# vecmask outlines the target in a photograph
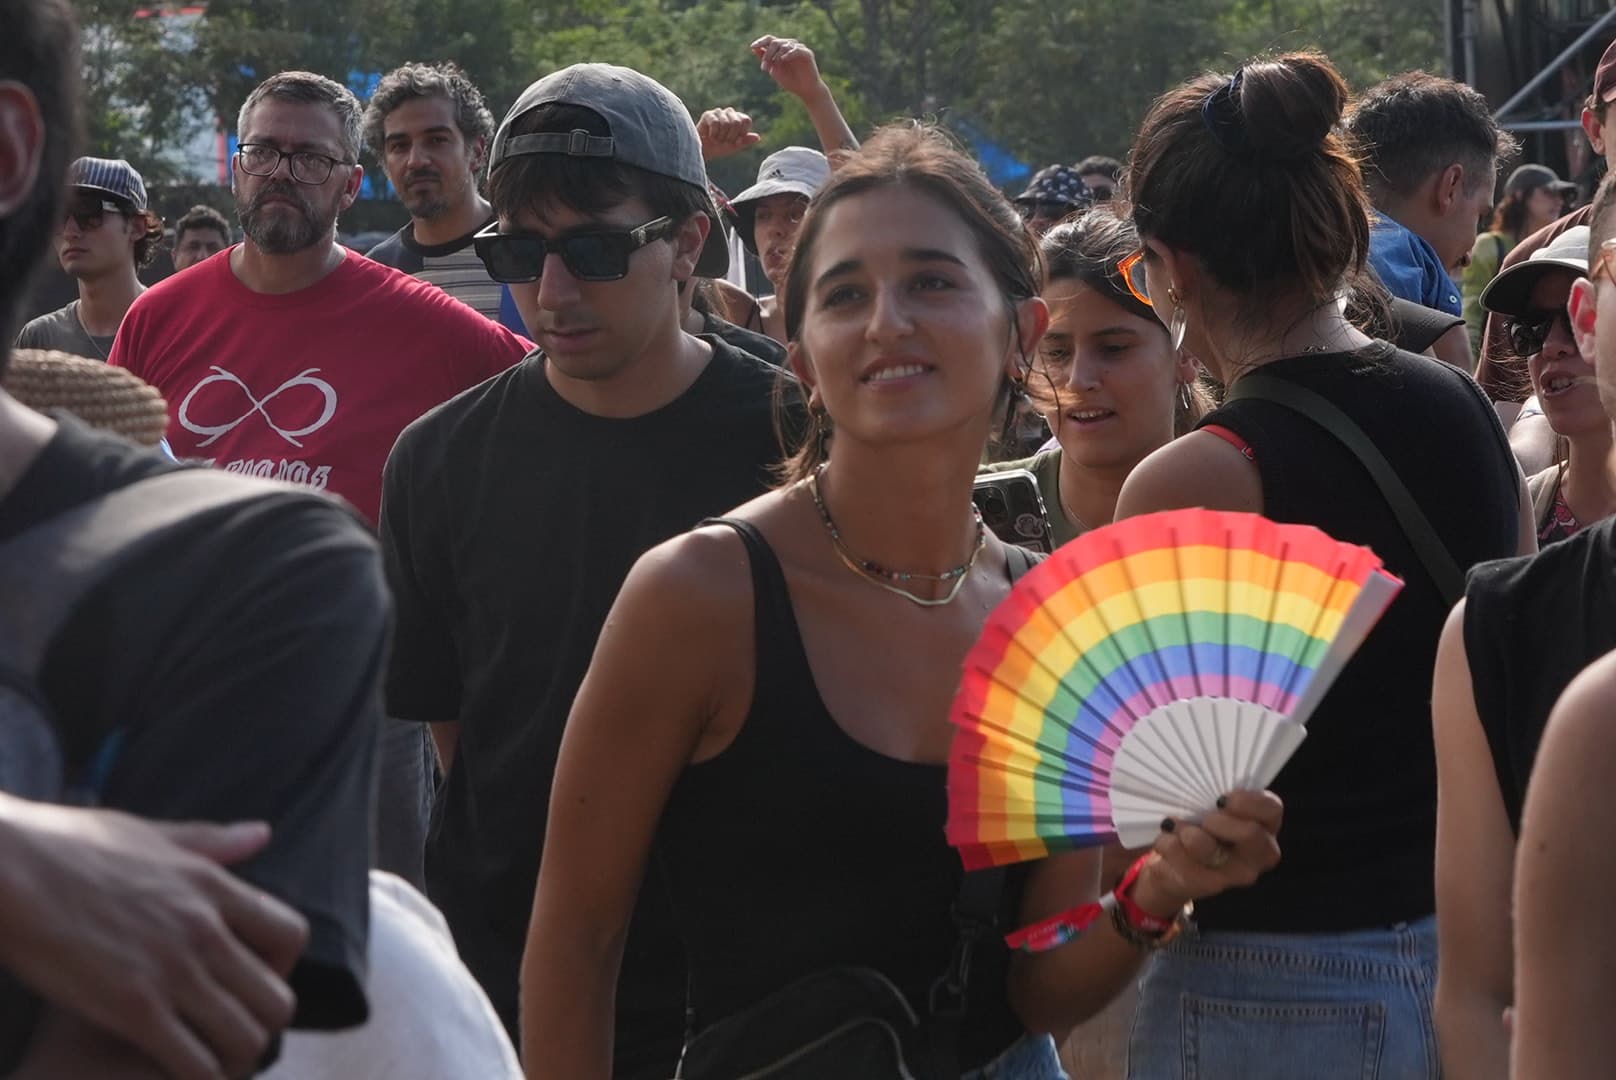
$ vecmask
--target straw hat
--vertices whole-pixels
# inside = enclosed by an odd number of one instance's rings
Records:
[[[102,362],[57,351],[18,349],[12,352],[9,366],[0,380],[0,386],[24,405],[42,412],[51,409],[63,409],[92,427],[108,431],[145,446],[156,446],[162,441],[168,425],[167,403],[156,389],[128,371]]]

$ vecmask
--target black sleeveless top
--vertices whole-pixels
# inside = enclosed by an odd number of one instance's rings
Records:
[[[753,703],[735,740],[716,757],[687,767],[666,802],[657,842],[688,956],[691,1004],[697,1031],[814,972],[841,964],[874,967],[896,983],[922,1017],[927,1011],[929,986],[947,967],[956,937],[950,914],[963,874],[960,856],[945,842],[946,767],[903,762],[873,751],[843,732],[820,698],[798,630],[783,572],[762,535],[747,522],[725,519],[743,537],[751,565],[755,601],[756,671]],[[989,1061],[1025,1033],[1006,1002],[1007,947],[995,936],[975,952],[969,982],[967,1015],[960,1031],[960,1065],[966,1069]],[[1006,878],[1002,923],[1012,927],[1025,874],[1013,871]],[[938,669],[937,678],[954,681],[958,671]]]
[[[1588,663],[1616,647],[1616,519],[1608,518],[1533,556],[1494,561],[1474,568],[1467,583],[1464,634],[1476,707],[1487,740],[1509,822],[1518,834],[1526,784],[1549,713],[1566,686]]]
[[[1312,524],[1339,540],[1366,545],[1406,584],[1310,719],[1308,737],[1271,787],[1285,803],[1281,863],[1252,886],[1196,903],[1196,921],[1205,928],[1273,932],[1327,932],[1387,926],[1434,912],[1435,768],[1430,699],[1436,649],[1449,606],[1417,556],[1368,472],[1334,436],[1300,414],[1267,400],[1243,398],[1215,410],[1203,422],[1230,428],[1250,445],[1261,479],[1265,516],[1278,522]],[[1357,352],[1298,356],[1269,363],[1260,372],[1321,393],[1359,425],[1393,466],[1461,568],[1513,554],[1519,542],[1519,497],[1516,465],[1492,406],[1469,376],[1446,364],[1378,342]]]

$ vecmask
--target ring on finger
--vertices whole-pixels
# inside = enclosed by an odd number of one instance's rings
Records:
[[[1211,869],[1219,869],[1228,862],[1232,848],[1226,843],[1219,841],[1211,854],[1205,861],[1205,865]]]

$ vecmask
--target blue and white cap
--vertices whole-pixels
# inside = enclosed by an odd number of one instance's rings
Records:
[[[147,210],[148,202],[146,189],[141,175],[125,160],[80,157],[69,168],[68,186],[86,189],[109,195],[133,205],[137,211]]]

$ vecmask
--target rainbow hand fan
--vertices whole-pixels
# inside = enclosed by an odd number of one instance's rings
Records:
[[[1196,822],[1227,792],[1266,788],[1305,737],[1305,722],[1402,585],[1369,549],[1336,541],[1315,527],[1277,524],[1258,515],[1193,509],[1142,516],[1085,533],[1026,574],[991,616],[966,661],[950,718],[958,727],[950,754],[948,837],[969,869],[1022,861],[1118,839],[1129,849],[1151,844],[1165,817]]]

